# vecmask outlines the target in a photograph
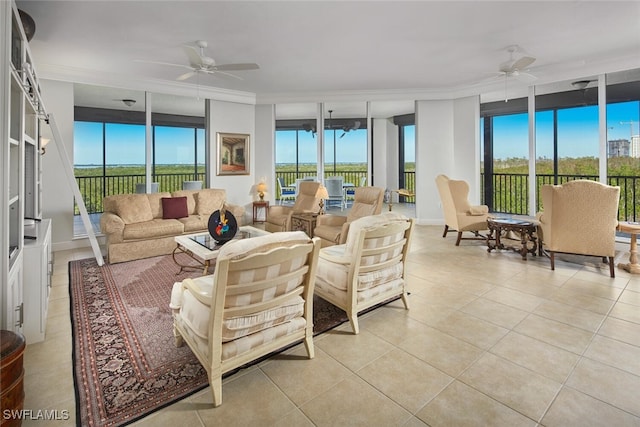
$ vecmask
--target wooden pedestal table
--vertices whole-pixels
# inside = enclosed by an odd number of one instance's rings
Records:
[[[635,274],[640,274],[640,264],[638,263],[637,248],[637,236],[640,232],[640,223],[634,222],[619,222],[618,231],[630,234],[630,252],[629,263],[625,264],[619,262],[618,267],[625,270],[630,273]]]
[[[490,252],[497,249],[502,250],[511,250],[520,254],[523,260],[527,260],[527,253],[536,256],[539,249],[538,234],[537,230],[539,223],[535,220],[516,219],[506,218],[490,218],[486,219],[489,232],[486,238],[487,247],[487,251]],[[509,237],[511,232],[519,238],[517,240]]]

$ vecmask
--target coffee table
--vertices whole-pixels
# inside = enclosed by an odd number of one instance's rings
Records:
[[[215,241],[208,232],[202,232],[193,234],[176,236],[174,239],[177,245],[172,254],[173,260],[181,268],[176,275],[186,270],[198,270],[203,267],[203,275],[207,275],[211,262],[215,261],[222,246]],[[240,226],[233,240],[239,239],[256,237],[270,234],[269,232],[250,226]],[[201,268],[191,265],[182,265],[176,258],[176,253],[185,253],[200,264]]]
[[[505,250],[512,250],[519,253],[525,261],[529,253],[536,256],[539,251],[538,229],[539,223],[533,219],[490,217],[486,220],[489,231],[487,238],[487,251],[490,252],[495,249]],[[509,237],[511,233],[520,237],[516,238]]]

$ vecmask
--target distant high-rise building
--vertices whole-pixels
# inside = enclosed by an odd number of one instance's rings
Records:
[[[607,157],[630,157],[630,149],[631,143],[626,139],[617,139],[608,141]]]
[[[631,139],[631,147],[630,156],[636,158],[640,158],[640,135],[633,135]]]

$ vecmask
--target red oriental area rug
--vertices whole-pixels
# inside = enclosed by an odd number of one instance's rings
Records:
[[[199,273],[187,272],[176,275],[179,269],[169,255],[99,267],[94,259],[73,261],[69,264],[74,371],[77,424],[83,426],[124,426],[208,386],[206,372],[187,345],[177,348],[174,344],[171,313],[168,306],[173,283]],[[314,334],[324,332],[348,320],[343,311],[317,297],[314,300]],[[181,264],[193,262],[186,254],[179,254]]]

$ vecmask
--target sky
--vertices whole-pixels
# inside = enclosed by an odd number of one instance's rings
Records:
[[[599,147],[598,110],[597,106],[588,106],[558,110],[558,157],[599,157]],[[494,122],[494,158],[498,159],[517,158],[528,158],[528,113],[495,117]],[[631,127],[627,122],[633,122],[633,135],[638,135],[638,124],[640,112],[640,105],[638,101],[607,105],[607,140],[624,139],[631,141]],[[536,157],[553,158],[553,115],[550,110],[536,113]]]
[[[134,164],[145,164],[145,125],[107,124],[105,128],[106,140],[106,163],[111,165]],[[156,126],[156,164],[193,164],[196,150],[194,143],[194,129]],[[75,122],[74,129],[74,165],[102,165],[102,124],[90,122]],[[199,129],[197,134],[198,142],[198,163],[205,163],[204,146],[204,129]]]
[[[598,116],[597,105],[558,110],[559,157],[598,157]],[[145,148],[145,127],[141,125],[107,124],[106,129],[107,146],[106,164],[144,164]],[[516,158],[528,158],[528,113],[495,117],[494,122],[494,159]],[[156,164],[193,164],[195,153],[193,129],[156,127]],[[89,165],[102,164],[102,127],[101,123],[76,122],[74,129],[74,165]],[[607,140],[622,139],[630,140],[631,132],[635,135],[639,134],[640,105],[638,101],[607,105]],[[366,128],[348,132],[341,137],[342,131],[336,131],[336,163],[367,163]],[[546,111],[536,114],[536,157],[553,158],[553,141],[552,112]],[[283,131],[277,133],[276,146],[276,163],[296,163],[295,131]],[[311,132],[299,132],[299,163],[317,163],[317,140]],[[406,130],[405,162],[415,162],[415,126],[408,126]],[[333,163],[333,131],[325,131],[325,163]],[[198,163],[204,163],[204,130],[198,130]]]

